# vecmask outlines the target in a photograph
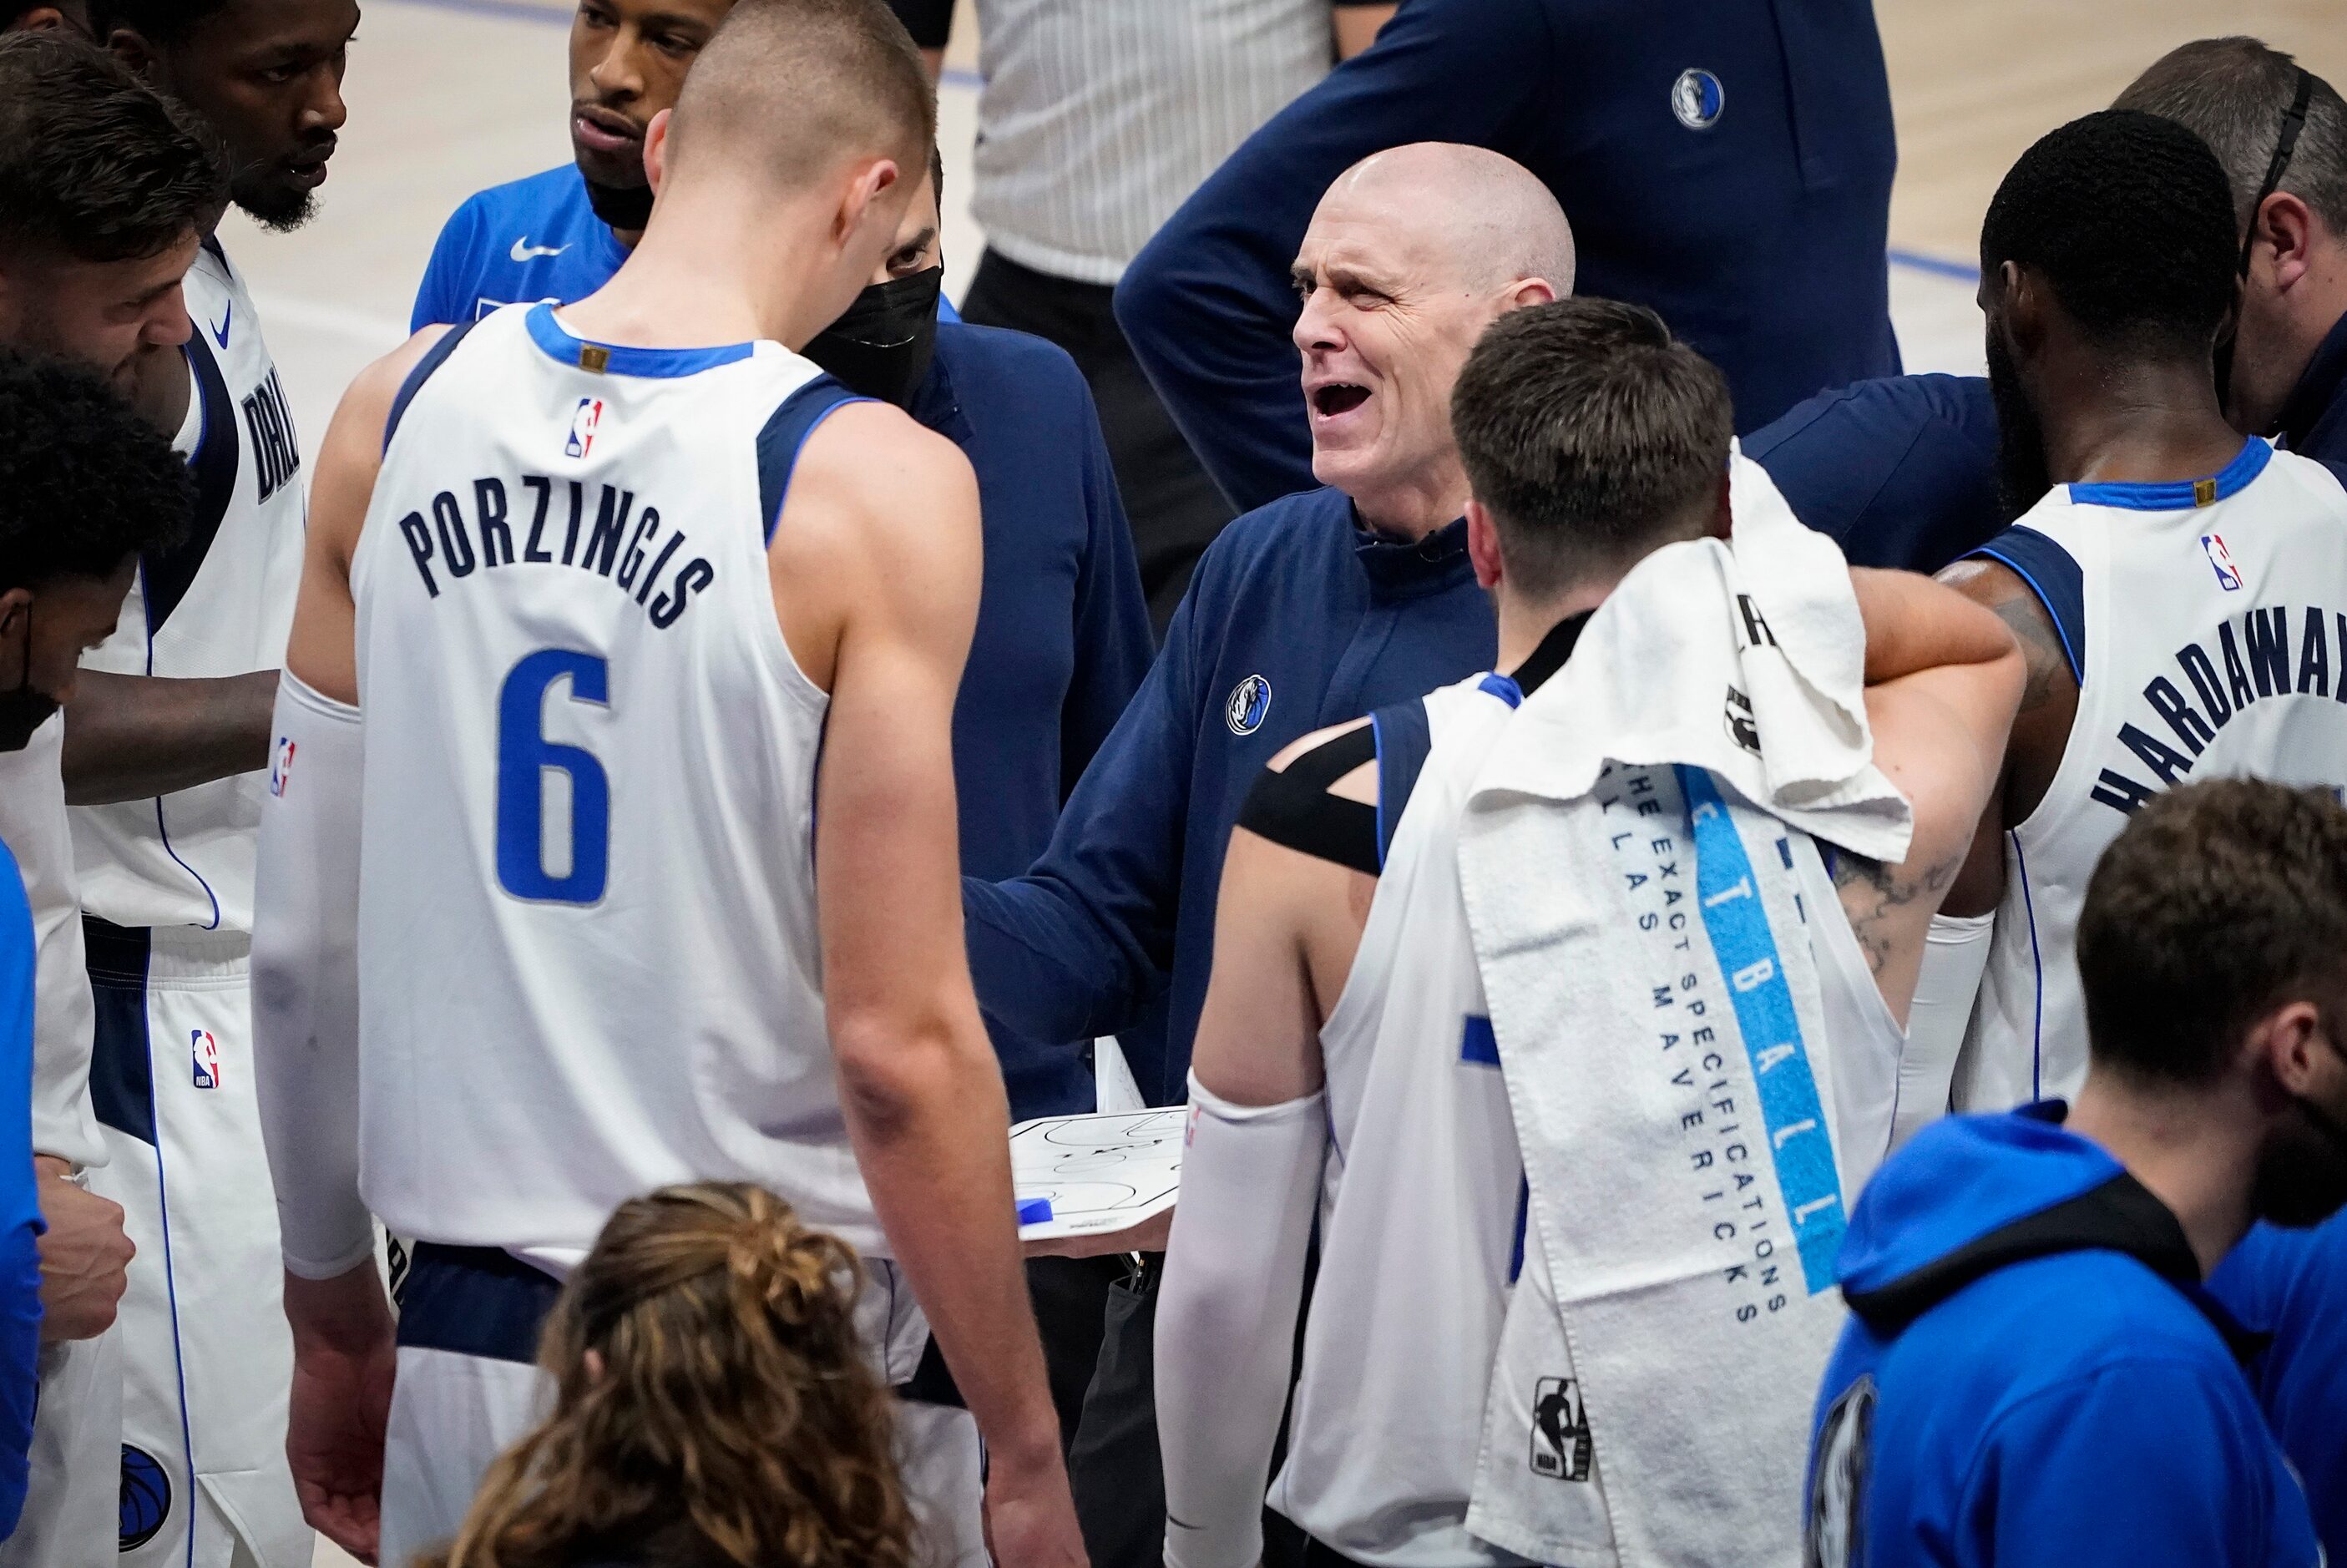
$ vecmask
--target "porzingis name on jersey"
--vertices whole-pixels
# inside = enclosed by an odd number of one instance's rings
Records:
[[[2261,700],[2299,695],[2347,703],[2347,666],[2332,676],[2333,647],[2347,660],[2347,614],[2309,607],[2257,607],[2220,622],[2210,635],[2186,644],[2173,655],[2173,672],[2157,675],[2143,688],[2141,723],[2123,722],[2116,736],[2157,783],[2147,783],[2132,771],[2105,766],[2092,790],[2092,799],[2128,815],[2159,791],[2183,781],[2219,730]]]
[[[690,554],[661,587],[671,562],[685,550],[686,536],[681,528],[663,525],[660,508],[608,482],[590,487],[582,481],[525,474],[513,486],[497,476],[473,479],[468,497],[446,489],[432,497],[428,518],[423,510],[409,511],[397,524],[429,596],[441,595],[440,575],[461,580],[479,570],[525,564],[557,564],[600,575],[644,608],[652,627],[665,629],[678,620],[692,597],[712,584],[716,570],[707,558]],[[523,516],[512,510],[518,490]]]

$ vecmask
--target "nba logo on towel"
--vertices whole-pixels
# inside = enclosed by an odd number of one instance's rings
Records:
[[[2202,536],[2200,540],[2221,588],[2227,591],[2237,591],[2243,586],[2243,580],[2220,535],[2213,533]]]
[[[582,397],[575,409],[565,449],[565,456],[574,458],[583,458],[589,454],[604,405],[601,400],[589,397]]]
[[[290,772],[298,744],[288,737],[280,736],[272,759],[270,776],[270,789],[272,796],[282,798],[290,779]]]
[[[217,1089],[220,1085],[220,1056],[216,1039],[210,1031],[200,1028],[190,1030],[194,1088],[204,1090]]]
[[[1583,1482],[1590,1479],[1594,1444],[1581,1392],[1576,1379],[1546,1378],[1538,1380],[1532,1409],[1530,1464],[1535,1473],[1561,1480]]]

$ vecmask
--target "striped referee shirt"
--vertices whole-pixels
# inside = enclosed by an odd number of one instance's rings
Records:
[[[979,0],[982,77],[972,210],[992,247],[1011,261],[1055,277],[1112,284],[1160,225],[1248,135],[1330,69],[1332,54],[1332,0]]]

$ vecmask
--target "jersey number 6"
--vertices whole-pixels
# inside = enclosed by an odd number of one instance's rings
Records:
[[[607,883],[610,837],[610,791],[607,772],[591,753],[577,746],[548,741],[543,733],[543,710],[548,687],[567,677],[571,701],[606,705],[608,661],[600,657],[571,650],[544,649],[522,658],[508,673],[500,692],[496,851],[497,879],[507,893],[527,900],[591,904],[601,898]],[[568,873],[555,876],[546,867],[543,839],[545,774],[550,769],[566,774],[569,782],[570,850]]]

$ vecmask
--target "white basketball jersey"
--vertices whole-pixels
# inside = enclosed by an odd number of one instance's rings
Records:
[[[770,342],[686,352],[605,347],[571,337],[546,304],[493,312],[404,392],[352,569],[364,749],[360,921],[363,1184],[369,1203],[393,1232],[447,1244],[500,1245],[560,1270],[577,1261],[618,1202],[661,1184],[705,1178],[762,1182],[861,1249],[886,1251],[847,1138],[825,1029],[811,843],[815,774],[828,697],[797,668],[780,630],[769,573],[767,540],[797,442],[774,451],[769,419],[803,390],[832,405],[844,397],[811,364]]]
[[[2045,1096],[2074,1096],[2085,1079],[2088,1051],[2074,936],[2094,865],[2136,808],[2159,792],[2191,780],[2239,774],[2336,789],[2347,781],[2347,492],[2326,467],[2252,439],[2221,475],[2198,482],[2058,486],[1984,552],[2019,571],[2048,606],[2081,685],[2076,714],[2058,771],[2039,806],[2006,835],[2006,888],[1953,1089],[1957,1110],[1994,1111]]]
[[[1430,748],[1393,835],[1346,986],[1320,1032],[1331,1128],[1317,1276],[1290,1423],[1288,1457],[1269,1494],[1272,1505],[1338,1553],[1384,1568],[1471,1568],[1525,1561],[1471,1536],[1464,1524],[1485,1426],[1485,1405],[1510,1294],[1524,1261],[1526,1186],[1517,1138],[1456,869],[1459,824],[1481,768],[1520,699],[1512,681],[1483,675],[1425,697]],[[1894,1073],[1901,1036],[1881,997],[1813,844],[1789,829],[1816,958],[1851,1191],[1870,1173],[1888,1141],[1891,1097],[1877,1088],[1856,1108],[1842,1081],[1877,1082]],[[1844,1073],[1843,1060],[1878,1064],[1863,1072]]]
[[[183,678],[231,676],[277,669],[282,662],[299,586],[304,546],[306,503],[301,454],[289,410],[248,292],[214,241],[206,241],[184,280],[185,300],[195,330],[185,349],[191,382],[190,410],[175,446],[190,462],[199,500],[189,535],[179,547],[144,557],[113,635],[84,658],[84,668],[115,673]],[[260,803],[268,777],[265,768],[154,798],[72,808],[73,831],[84,908],[124,927],[188,926],[249,933]]]

